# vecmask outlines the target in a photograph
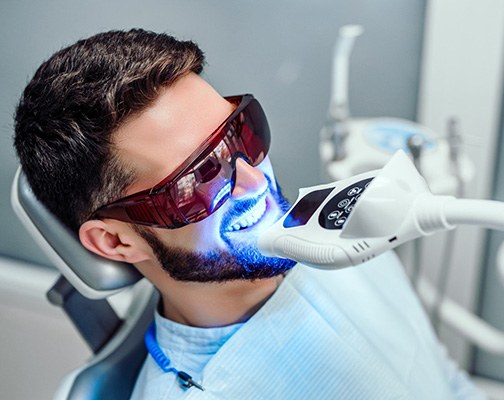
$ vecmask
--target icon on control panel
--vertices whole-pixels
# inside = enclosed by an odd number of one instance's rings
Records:
[[[356,203],[369,183],[371,182],[373,178],[367,178],[355,183],[343,189],[333,196],[324,206],[320,212],[319,217],[319,223],[323,228],[333,230],[341,230],[344,226],[354,209]]]
[[[346,221],[347,219],[347,217],[342,217],[340,218],[334,222],[334,226],[338,227],[342,227]]]
[[[346,207],[350,204],[351,200],[347,198],[342,200],[338,203],[338,207],[340,208],[344,208]]]
[[[354,196],[359,194],[362,190],[362,188],[358,187],[353,187],[353,188],[349,190],[347,194],[349,195],[347,196]]]
[[[339,219],[343,213],[343,212],[339,210],[336,210],[332,212],[326,217],[330,220]]]

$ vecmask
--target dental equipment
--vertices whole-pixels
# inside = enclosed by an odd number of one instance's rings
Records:
[[[332,145],[326,149],[332,149],[331,154],[326,155],[329,160],[342,160],[346,155],[344,143],[348,135],[348,130],[347,121],[349,117],[348,90],[349,59],[355,39],[362,34],[363,28],[358,25],[348,25],[340,28],[340,40],[336,43],[333,54],[332,85],[332,94],[330,102],[326,124],[322,129],[321,134],[322,140],[329,141]]]
[[[453,196],[433,195],[424,179],[418,172],[407,155],[402,151],[398,151],[382,170],[367,172],[336,182],[300,189],[299,197],[291,208],[282,218],[259,237],[258,244],[260,250],[264,255],[288,258],[317,268],[334,269],[358,265],[405,242],[437,232],[451,229],[460,224],[476,225],[504,231],[504,203],[486,200],[457,199]]]
[[[320,132],[319,152],[321,159],[322,179],[328,182],[347,178],[369,170],[382,168],[393,154],[398,150],[402,150],[413,155],[412,151],[421,146],[418,162],[422,164],[421,172],[427,181],[433,193],[442,194],[457,195],[460,179],[464,182],[468,182],[474,177],[474,166],[467,156],[457,150],[457,163],[450,162],[454,151],[453,147],[458,145],[460,138],[445,138],[425,126],[406,119],[391,117],[353,118],[349,105],[349,80],[350,58],[356,39],[365,32],[361,25],[345,25],[340,28],[333,53],[330,102],[327,119]]]

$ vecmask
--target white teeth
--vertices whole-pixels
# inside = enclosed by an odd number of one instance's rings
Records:
[[[234,223],[228,231],[235,231],[252,226],[258,222],[264,214],[266,210],[266,203],[264,199],[258,203],[250,210],[239,220]]]

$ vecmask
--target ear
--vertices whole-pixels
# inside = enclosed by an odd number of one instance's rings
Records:
[[[137,263],[145,260],[151,256],[142,244],[137,235],[133,234],[130,228],[124,224],[120,225],[101,220],[90,220],[83,223],[79,230],[79,237],[82,244],[85,248],[94,253],[111,260],[132,263]]]

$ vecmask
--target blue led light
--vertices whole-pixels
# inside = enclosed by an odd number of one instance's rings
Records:
[[[231,193],[231,181],[229,181],[221,188],[215,197],[212,202],[211,209],[212,210],[218,205],[223,198]]]

